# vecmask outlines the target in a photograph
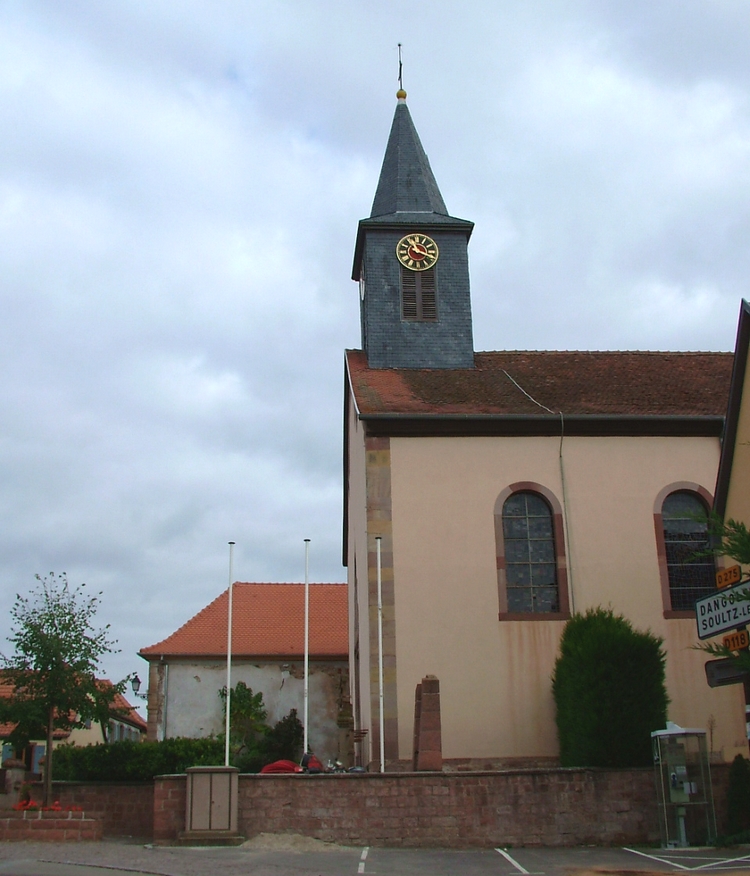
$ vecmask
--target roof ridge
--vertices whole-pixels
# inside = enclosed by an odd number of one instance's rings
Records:
[[[248,586],[283,586],[304,586],[304,582],[260,582],[240,581],[238,580],[233,582],[233,586],[239,585]],[[308,582],[310,586],[346,586],[346,582],[313,582]],[[226,592],[225,589],[222,593]]]

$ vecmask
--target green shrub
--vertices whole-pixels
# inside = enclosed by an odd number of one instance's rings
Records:
[[[265,764],[284,759],[299,762],[302,754],[304,735],[304,728],[297,716],[297,709],[292,709],[289,714],[274,725],[268,732],[264,741],[264,754],[266,758]]]
[[[58,781],[147,781],[158,775],[182,773],[190,766],[223,765],[225,756],[224,739],[211,737],[202,739],[170,738],[160,742],[136,742],[125,740],[118,742],[81,747],[67,745],[56,748],[53,764],[53,778]],[[304,730],[294,708],[290,713],[271,728],[265,727],[255,733],[254,741],[233,755],[231,762],[243,772],[258,772],[265,765],[279,759],[300,760]]]
[[[729,834],[737,834],[750,829],[750,761],[738,754],[730,767],[727,797],[727,826]]]
[[[160,742],[136,742],[128,740],[82,747],[62,746],[56,749],[53,763],[54,779],[76,781],[148,781],[157,775],[183,773],[187,767],[202,765],[224,765],[224,747],[222,742],[215,738],[194,739],[184,738],[171,738]]]
[[[648,632],[637,632],[626,619],[598,607],[569,620],[564,630],[553,676],[553,693],[556,705],[561,765],[566,766],[629,767],[650,765],[652,759],[650,732],[665,727],[668,701],[665,685],[665,654],[662,649],[663,640]]]

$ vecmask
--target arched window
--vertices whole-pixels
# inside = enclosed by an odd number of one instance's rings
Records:
[[[699,556],[708,550],[710,545],[708,533],[707,506],[697,493],[686,490],[679,490],[668,494],[664,499],[661,510],[665,554],[671,611],[693,611],[695,600],[715,591],[715,564],[712,556]]]
[[[535,620],[566,620],[569,616],[569,609],[563,514],[562,507],[553,492],[541,484],[529,481],[521,481],[508,485],[497,497],[494,509],[499,616],[500,621]]]
[[[553,520],[553,514],[547,502],[538,494],[530,491],[515,492],[505,501],[502,511],[502,520],[505,554],[505,566],[507,609],[508,613],[556,613],[560,611]]]

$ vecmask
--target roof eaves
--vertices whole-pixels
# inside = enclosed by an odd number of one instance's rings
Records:
[[[358,415],[366,425],[369,434],[396,437],[427,435],[463,436],[469,435],[510,436],[560,435],[599,436],[603,435],[634,436],[720,436],[725,418],[720,415],[558,415],[459,414],[366,413]]]
[[[744,298],[741,303],[727,411],[715,492],[714,511],[723,519],[726,509],[734,455],[739,417],[747,366],[748,355],[750,351],[750,305]]]

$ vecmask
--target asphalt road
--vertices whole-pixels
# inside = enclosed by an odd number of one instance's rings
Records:
[[[99,843],[64,844],[42,843],[0,843],[0,876],[114,876],[128,872],[158,876],[334,876],[504,876],[561,876],[599,869],[611,871],[696,871],[705,872],[750,871],[750,849],[721,850],[699,849],[672,851],[616,848],[447,850],[362,848],[342,848],[326,851],[267,851],[244,848],[199,848],[153,847],[132,843],[106,841]]]

